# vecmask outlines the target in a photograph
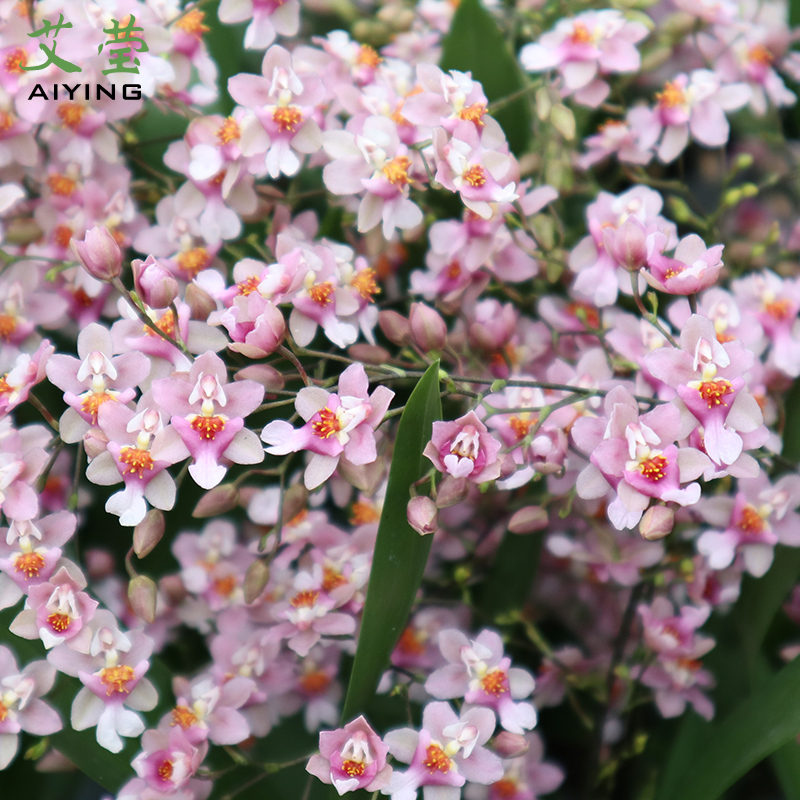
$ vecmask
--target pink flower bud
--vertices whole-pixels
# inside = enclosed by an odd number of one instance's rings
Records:
[[[75,258],[92,277],[104,282],[109,282],[121,275],[122,253],[118,244],[106,227],[102,226],[96,226],[86,232],[83,241],[79,241],[74,238],[70,240],[70,245]]]
[[[425,352],[429,352],[433,350],[440,350],[445,346],[447,339],[447,327],[445,321],[437,311],[423,303],[412,303],[409,317],[412,339],[419,348]]]
[[[108,577],[114,573],[115,567],[114,557],[109,551],[92,548],[86,551],[85,556],[85,563],[88,577],[92,580],[99,581]]]
[[[159,591],[168,604],[173,607],[179,606],[187,596],[188,593],[182,580],[178,575],[168,575],[161,578],[159,582]]]
[[[84,448],[86,452],[89,462],[107,450],[108,438],[100,428],[95,427],[90,429],[83,437]]]
[[[631,272],[636,272],[644,266],[647,260],[646,233],[645,227],[639,219],[632,215],[618,228],[614,229],[610,227],[604,228],[603,237],[606,249],[619,264]]]
[[[438,512],[435,504],[429,497],[421,496],[411,498],[407,506],[407,519],[410,526],[419,533],[423,535],[432,534],[438,529]]]
[[[206,321],[211,313],[216,310],[217,305],[213,298],[205,291],[192,282],[186,287],[185,294],[185,302],[189,305],[191,319],[202,321]]]
[[[379,326],[386,337],[394,344],[401,346],[406,345],[411,336],[411,330],[409,321],[397,312],[390,310],[385,310],[380,312],[378,320]]]
[[[164,515],[159,509],[151,509],[140,523],[134,528],[133,543],[134,551],[139,558],[143,558],[151,552],[162,538],[165,530],[165,520]]]
[[[143,575],[138,575],[129,582],[128,589],[128,599],[135,614],[146,622],[151,623],[155,620],[156,610],[157,589],[156,585],[152,579]]]
[[[141,300],[149,307],[159,309],[168,307],[177,297],[179,293],[179,286],[173,275],[158,261],[150,254],[145,261],[137,259],[132,262],[132,268],[136,292]]]
[[[244,581],[244,595],[245,603],[250,604],[254,602],[261,596],[269,580],[270,574],[269,567],[264,560],[258,559],[251,564],[247,570]]]
[[[529,743],[524,736],[506,731],[501,731],[495,738],[493,744],[495,752],[502,758],[512,759],[525,755],[529,749]]]
[[[285,381],[281,373],[273,367],[265,364],[254,364],[238,371],[234,376],[234,380],[238,381],[243,380],[252,380],[264,386],[266,393],[266,397],[270,397],[270,393],[282,390],[285,385]]]
[[[450,475],[445,475],[438,487],[436,491],[436,506],[441,509],[454,506],[464,501],[468,495],[469,489],[469,481],[465,478],[456,478]]]
[[[239,490],[232,484],[221,484],[206,492],[197,504],[191,515],[195,518],[203,518],[215,516],[228,512],[235,508],[239,502]]]
[[[652,541],[666,537],[672,531],[674,524],[674,512],[671,508],[661,505],[653,505],[644,514],[640,522],[639,530],[643,538]]]
[[[348,355],[355,360],[367,364],[384,365],[390,360],[391,356],[389,352],[382,347],[376,345],[362,344],[355,344],[348,349]]]
[[[548,515],[546,510],[539,506],[527,506],[514,513],[508,524],[509,531],[516,534],[525,534],[543,530],[548,527]]]
[[[285,525],[306,509],[309,493],[303,483],[297,483],[288,487],[284,493],[283,506],[283,521]]]

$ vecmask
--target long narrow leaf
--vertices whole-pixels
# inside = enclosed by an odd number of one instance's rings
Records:
[[[345,722],[364,711],[374,695],[382,673],[388,665],[391,653],[406,624],[411,607],[421,581],[433,537],[419,535],[408,525],[406,514],[410,485],[422,475],[426,461],[421,453],[425,445],[430,440],[433,422],[441,418],[441,403],[439,393],[439,361],[429,367],[413,391],[400,419],[387,490],[379,527],[359,640],[343,713]]]

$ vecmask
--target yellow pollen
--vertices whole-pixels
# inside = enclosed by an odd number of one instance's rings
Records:
[[[171,778],[173,773],[173,762],[169,760],[165,759],[160,765],[157,770],[159,777],[164,780],[168,782]]]
[[[6,373],[0,377],[0,395],[8,394],[14,389],[10,386],[7,381],[8,373]]]
[[[773,318],[779,321],[786,321],[792,317],[792,310],[793,310],[791,301],[786,298],[782,298],[769,303],[764,304],[764,311]]]
[[[774,62],[774,56],[767,48],[760,44],[750,49],[748,56],[749,60],[768,66]]]
[[[8,74],[22,74],[23,70],[22,68],[28,65],[28,56],[26,51],[21,48],[17,48],[7,55],[5,61],[5,69]]]
[[[359,293],[365,299],[370,302],[374,302],[373,295],[380,293],[381,291],[375,280],[375,271],[371,268],[367,268],[357,273],[352,279],[351,284]]]
[[[201,438],[208,440],[213,440],[218,433],[225,429],[225,422],[220,416],[205,416],[197,415],[191,423],[192,429],[199,433]]]
[[[203,34],[209,31],[209,27],[203,24],[205,13],[195,8],[194,8],[175,22],[175,25],[189,35],[193,36],[198,39],[202,38]]]
[[[447,269],[446,273],[446,277],[452,280],[456,279],[461,275],[462,271],[460,263],[456,258],[450,264]]]
[[[350,524],[357,526],[379,521],[381,515],[377,508],[369,502],[358,502],[354,503],[351,509]]]
[[[47,183],[51,191],[58,196],[69,197],[74,193],[77,187],[76,181],[64,175],[57,173],[52,173],[47,179]]]
[[[424,636],[410,625],[403,632],[396,646],[398,650],[408,655],[422,656],[425,652]]]
[[[665,83],[663,91],[656,94],[656,98],[659,104],[662,108],[672,108],[686,103],[686,96],[681,86],[675,81],[669,81]]]
[[[83,412],[91,416],[92,424],[96,424],[99,408],[102,404],[115,399],[112,395],[104,392],[92,392],[84,398],[80,405]]]
[[[7,706],[0,700],[0,724],[5,720],[9,710]]]
[[[186,706],[178,705],[172,710],[171,714],[173,721],[170,726],[178,725],[184,730],[186,730],[198,721],[197,715]]]
[[[592,35],[587,27],[583,22],[574,22],[573,31],[570,37],[571,41],[576,44],[589,44],[592,40]]]
[[[685,267],[674,266],[666,270],[665,275],[664,274],[665,279],[670,279],[675,277],[685,271]]]
[[[130,693],[126,683],[135,679],[134,671],[130,666],[124,665],[105,668],[100,672],[100,680],[107,688],[107,697],[114,693]]]
[[[358,777],[362,776],[365,770],[365,764],[351,760],[343,761],[342,770],[350,777]]]
[[[168,336],[173,337],[175,331],[174,316],[172,310],[168,308],[154,324],[156,327]],[[159,337],[149,326],[145,325],[143,329],[146,335],[153,337]]]
[[[15,119],[11,113],[4,111],[0,110],[0,134],[10,129],[14,123]]]
[[[709,409],[716,405],[720,405],[727,406],[727,403],[721,398],[733,393],[731,382],[723,379],[712,381],[705,381],[700,384],[698,391],[703,400],[706,402]]]
[[[666,468],[670,462],[663,456],[656,456],[642,461],[639,467],[641,475],[651,481],[657,482],[666,476]]]
[[[234,118],[229,116],[224,121],[216,133],[216,137],[219,143],[224,145],[240,138],[241,132],[239,124]]]
[[[609,131],[619,127],[624,127],[626,123],[624,121],[615,119],[609,119],[602,123],[598,127],[598,131],[603,132]]]
[[[20,554],[15,560],[15,571],[24,573],[28,579],[38,576],[45,563],[44,559],[39,553],[33,552]]]
[[[320,420],[316,421],[312,424],[312,430],[315,435],[322,439],[326,439],[341,429],[341,424],[335,412],[326,407],[319,412]]]
[[[520,416],[512,416],[509,420],[509,426],[515,434],[518,440],[521,440],[528,435],[530,428],[534,421],[529,414],[526,413]]]
[[[0,338],[7,340],[14,332],[17,326],[17,319],[15,316],[4,314],[0,314]]]
[[[248,296],[257,290],[260,283],[260,278],[256,276],[251,276],[237,284],[237,294],[243,296]]]
[[[305,674],[299,681],[301,687],[307,694],[319,694],[327,690],[331,683],[330,677],[324,672],[320,670],[316,670]]]
[[[60,633],[65,631],[70,627],[71,619],[68,615],[58,613],[54,613],[48,616],[47,621],[52,629]]]
[[[148,451],[130,446],[126,446],[120,449],[119,461],[128,466],[123,471],[123,475],[138,473],[138,477],[142,479],[145,470],[151,471],[154,467],[154,462],[152,457]]]
[[[426,751],[426,757],[423,763],[428,769],[432,773],[439,771],[445,774],[449,772],[452,766],[451,760],[439,745],[435,744],[430,744]]]
[[[488,673],[481,680],[481,684],[484,691],[488,694],[497,696],[508,691],[507,680],[507,675],[502,669],[494,669]]]
[[[389,161],[383,168],[382,172],[390,183],[401,188],[407,185],[410,181],[408,174],[408,170],[411,165],[411,160],[405,156],[398,156]]]
[[[273,121],[282,133],[288,131],[294,133],[303,120],[303,115],[299,108],[292,106],[277,107],[273,113]]]
[[[764,520],[758,512],[753,506],[748,504],[742,509],[738,527],[743,531],[752,535],[759,535],[763,533],[766,527]]]
[[[237,581],[236,577],[232,575],[229,575],[218,579],[213,582],[213,587],[217,594],[225,598],[230,597],[237,585]]]
[[[312,300],[317,304],[324,307],[325,306],[332,302],[332,296],[334,292],[333,284],[329,282],[323,282],[323,283],[313,285],[308,292]]]
[[[479,165],[473,165],[463,174],[463,178],[473,187],[478,187],[483,186],[486,182],[486,177],[484,168]]]
[[[290,600],[290,604],[295,608],[310,608],[314,606],[319,596],[319,591],[305,590],[300,592]]]
[[[211,261],[211,257],[207,250],[203,247],[197,247],[186,250],[177,255],[176,260],[179,267],[193,276],[208,267]]]
[[[370,45],[362,44],[355,62],[358,64],[375,69],[383,60],[375,50]]]
[[[329,592],[338,587],[347,584],[347,580],[340,572],[329,566],[325,566],[323,569],[323,576],[322,589],[327,592]]]
[[[461,109],[458,116],[463,120],[472,122],[478,127],[484,127],[485,125],[483,118],[486,113],[486,105],[479,103],[475,103]]]
[[[62,123],[63,127],[68,128],[74,131],[79,127],[86,109],[84,106],[76,102],[62,102],[57,108],[57,114]]]

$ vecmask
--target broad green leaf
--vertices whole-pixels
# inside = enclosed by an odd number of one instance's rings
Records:
[[[521,535],[506,532],[491,567],[488,578],[481,590],[479,601],[480,606],[490,614],[497,615],[522,608],[528,596],[537,570],[542,542],[542,535],[537,533]]]
[[[406,516],[410,485],[421,477],[428,462],[422,454],[425,444],[430,440],[433,422],[441,418],[441,404],[439,392],[439,362],[435,361],[427,370],[413,391],[400,419],[390,471],[387,491],[379,526],[359,639],[343,713],[343,720],[347,722],[365,710],[374,695],[382,673],[388,666],[391,653],[406,624],[411,607],[420,585],[431,544],[432,536],[421,536],[409,526]]]
[[[699,736],[684,736],[681,744],[687,745],[694,741],[695,747],[684,746],[680,761],[682,767],[679,773],[672,769],[672,779],[661,784],[657,800],[714,800],[752,767],[784,746],[800,733],[800,658],[786,665],[779,673],[765,680],[760,688],[744,700],[732,712],[710,724],[690,723]]]
[[[441,67],[445,70],[469,71],[475,79],[481,82],[489,102],[498,101],[522,90],[526,84],[516,59],[493,17],[481,4],[479,0],[461,0],[453,19],[450,30],[444,40]],[[532,130],[532,116],[529,96],[520,96],[497,110],[495,117],[505,132],[512,151],[518,155],[526,150]]]

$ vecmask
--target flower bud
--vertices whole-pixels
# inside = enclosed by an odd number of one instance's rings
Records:
[[[666,537],[672,531],[674,524],[674,512],[671,508],[661,505],[653,505],[644,514],[640,522],[639,530],[643,538],[652,541]]]
[[[436,496],[435,500],[437,508],[442,509],[454,506],[464,501],[469,493],[469,481],[465,478],[457,478],[450,475],[445,475],[436,490]]]
[[[506,731],[502,731],[494,738],[493,745],[494,751],[502,758],[508,759],[515,758],[525,755],[529,749],[529,744],[527,740],[524,736]]]
[[[268,396],[273,392],[279,391],[283,389],[285,385],[285,381],[281,373],[273,367],[265,364],[253,364],[238,371],[234,376],[234,380],[238,381],[243,380],[252,380],[264,386]]]
[[[157,590],[156,585],[152,579],[143,575],[138,575],[129,582],[128,589],[128,599],[133,610],[136,615],[148,623],[154,622],[156,613],[156,608]]]
[[[225,513],[235,508],[239,502],[239,490],[232,484],[222,484],[206,492],[197,504],[191,515],[195,518],[203,518],[215,516]]]
[[[411,330],[409,321],[397,312],[390,310],[384,310],[379,313],[378,322],[379,326],[386,337],[393,343],[399,346],[406,345],[411,336]]]
[[[136,292],[141,300],[149,307],[159,309],[168,307],[177,297],[179,293],[179,287],[175,276],[151,255],[145,260],[136,259],[132,263],[132,268]]]
[[[437,311],[423,303],[412,303],[409,316],[411,335],[414,342],[423,352],[429,352],[433,350],[440,350],[445,346],[447,339],[447,327],[445,321]]]
[[[70,245],[75,258],[92,277],[107,283],[121,275],[122,253],[118,244],[106,227],[102,226],[96,226],[86,232],[83,241],[79,241],[74,238],[70,240]]]
[[[93,427],[83,437],[84,448],[89,462],[106,451],[108,443],[108,438],[99,427]]]
[[[604,243],[607,250],[619,264],[629,271],[634,272],[638,271],[647,263],[646,231],[645,227],[639,219],[632,215],[616,230],[608,226],[603,232]]]
[[[283,524],[287,524],[305,509],[307,505],[309,493],[303,483],[296,483],[288,487],[284,493],[283,504]]]
[[[263,592],[269,580],[270,574],[269,566],[262,559],[258,559],[251,564],[247,570],[244,581],[244,599],[246,604],[251,604],[257,600]]]
[[[425,535],[434,533],[438,528],[438,512],[435,503],[428,497],[424,496],[412,497],[407,506],[407,519],[410,526],[420,534]]]
[[[133,542],[134,552],[139,558],[143,558],[151,552],[162,538],[165,530],[165,520],[164,515],[159,509],[151,509],[140,523],[134,528]]]
[[[526,534],[546,529],[548,525],[548,514],[546,510],[540,506],[533,505],[522,508],[513,514],[508,524],[508,530],[513,533],[518,534]]]
[[[175,607],[181,604],[188,594],[183,582],[179,575],[168,575],[161,578],[159,582],[159,590],[162,596],[170,606]]]
[[[108,577],[114,573],[115,567],[114,556],[109,551],[93,548],[91,548],[86,551],[84,559],[87,575],[92,581],[100,581]]]
[[[390,360],[391,356],[389,352],[382,347],[376,345],[362,344],[358,344],[351,346],[348,350],[348,355],[355,360],[365,364],[384,365]]]
[[[186,287],[185,294],[185,302],[189,305],[191,319],[195,320],[206,321],[211,313],[216,310],[217,305],[213,298],[204,290],[195,284],[191,283]]]

